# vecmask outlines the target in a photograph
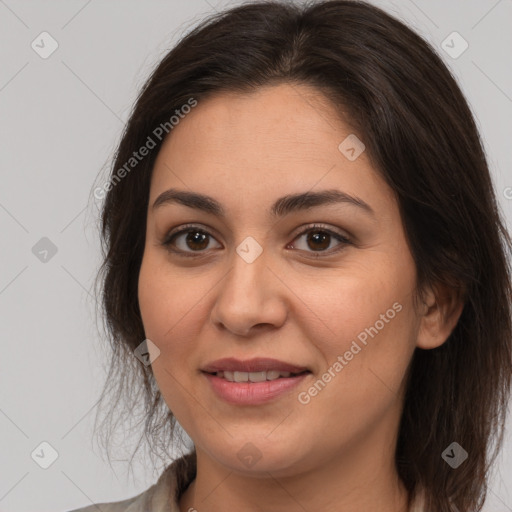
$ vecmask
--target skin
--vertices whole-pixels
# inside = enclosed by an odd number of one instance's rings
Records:
[[[139,278],[138,297],[146,336],[161,350],[153,365],[154,376],[167,404],[195,444],[197,455],[197,477],[180,499],[180,511],[208,512],[225,510],[266,511],[295,511],[394,512],[407,510],[407,493],[395,470],[394,451],[402,408],[406,372],[415,348],[432,349],[445,342],[463,310],[449,290],[438,287],[425,290],[423,306],[415,308],[416,268],[408,246],[396,199],[364,152],[354,161],[349,161],[337,147],[353,130],[319,91],[306,85],[279,84],[246,94],[222,93],[201,101],[173,130],[158,154],[151,181],[145,248]],[[263,405],[232,405],[217,397],[199,368],[220,357],[270,357],[309,368],[313,373],[297,388]],[[328,189],[340,190],[367,202],[375,212],[374,216],[348,203],[322,205],[275,219],[269,215],[270,204],[283,195]],[[298,392],[307,391],[363,331],[378,321],[397,302],[403,307],[308,404],[299,403]],[[152,210],[154,200],[169,187],[211,195],[227,210],[225,219],[174,202]],[[163,243],[170,230],[191,222],[212,234],[204,241],[186,242],[186,232],[175,239],[173,249],[201,255],[194,258],[170,252]],[[315,222],[350,239],[344,246],[331,235],[323,246],[303,233]],[[264,250],[251,264],[238,255],[235,249],[250,235]],[[250,441],[262,456],[251,468],[243,464],[236,454]]]

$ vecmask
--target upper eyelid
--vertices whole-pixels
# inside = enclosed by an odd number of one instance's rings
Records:
[[[174,229],[170,231],[166,234],[164,238],[164,242],[168,241],[172,238],[192,230],[195,229],[198,231],[204,232],[209,235],[215,238],[213,235],[216,231],[215,229],[208,227],[203,227],[199,224],[185,224]]]

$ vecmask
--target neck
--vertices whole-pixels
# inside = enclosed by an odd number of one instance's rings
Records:
[[[197,476],[180,498],[180,511],[220,512],[227,509],[232,510],[279,512],[285,510],[289,512],[301,512],[312,510],[320,512],[359,512],[363,509],[367,512],[408,512],[408,494],[396,471],[393,453],[375,450],[375,444],[366,445],[366,450],[361,450],[354,446],[342,453],[334,453],[330,459],[312,469],[285,476],[269,472],[252,476],[238,473],[218,463],[201,450],[197,450]]]

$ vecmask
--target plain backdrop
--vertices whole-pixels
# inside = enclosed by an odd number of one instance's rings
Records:
[[[1,355],[0,363],[0,512],[59,512],[97,502],[125,499],[142,491],[155,482],[161,468],[152,467],[142,455],[135,459],[130,473],[127,458],[116,459],[110,466],[91,438],[95,407],[105,376],[106,349],[96,330],[92,285],[100,255],[95,215],[101,204],[90,204],[91,187],[112,154],[137,94],[150,71],[179,38],[208,14],[239,2],[214,0],[120,1],[92,0],[40,1],[0,0],[0,227],[1,231],[0,272]],[[510,53],[512,46],[512,0],[397,0],[374,2],[399,17],[430,41],[456,76],[476,116],[486,147],[499,201],[510,230],[512,214],[511,134],[512,80]],[[512,511],[512,442],[509,426],[505,445],[494,473],[485,511]],[[451,55],[444,50],[448,36]]]

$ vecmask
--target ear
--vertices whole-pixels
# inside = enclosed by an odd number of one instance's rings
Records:
[[[456,326],[464,307],[464,302],[460,290],[451,287],[445,284],[437,284],[433,287],[429,288],[425,294],[422,308],[420,308],[420,325],[417,338],[417,347],[424,349],[433,349],[438,347],[445,343]]]

